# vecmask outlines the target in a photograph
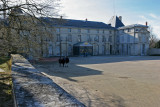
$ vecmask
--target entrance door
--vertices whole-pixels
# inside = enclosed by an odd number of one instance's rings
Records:
[[[143,44],[142,47],[142,55],[145,55],[145,44]]]
[[[110,45],[110,54],[112,54],[112,45]]]

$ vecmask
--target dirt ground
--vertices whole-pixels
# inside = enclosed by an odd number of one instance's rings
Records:
[[[156,56],[142,56],[144,57],[136,56],[124,56],[126,57],[118,56],[112,56],[108,57],[102,56],[96,57],[71,57],[69,67],[59,67],[58,62],[41,63],[34,65],[38,70],[52,79],[56,83],[64,89],[69,93],[74,96],[88,107],[160,107],[160,57]]]

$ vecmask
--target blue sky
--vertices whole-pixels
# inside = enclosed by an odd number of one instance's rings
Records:
[[[153,28],[153,32],[158,36],[156,37],[160,38],[160,0],[61,0],[61,4],[62,8],[60,8],[60,13],[64,15],[66,17],[64,18],[72,19],[85,20],[86,18],[91,21],[99,21],[107,23],[109,20],[113,15],[122,16],[123,23],[126,25],[135,24],[145,24],[146,20]],[[114,11],[115,8],[115,13]]]

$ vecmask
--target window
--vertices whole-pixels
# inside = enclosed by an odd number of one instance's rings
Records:
[[[90,42],[91,42],[91,38],[90,35],[87,35],[87,41]]]
[[[142,42],[142,39],[140,35],[139,36],[139,42]]]
[[[60,42],[60,34],[57,34],[57,42]]]
[[[81,33],[81,29],[78,29],[78,33]]]
[[[60,33],[60,28],[57,28],[56,31],[58,33]]]
[[[122,41],[120,42],[124,43],[124,36],[120,37],[122,38]]]
[[[112,36],[109,36],[109,42],[112,42]]]
[[[97,30],[97,33],[99,33],[99,30]]]
[[[112,34],[112,31],[109,31],[109,34]]]
[[[129,44],[130,40],[130,35],[128,35],[127,37],[127,41]]]
[[[71,32],[73,30],[70,28],[68,28],[68,32]]]
[[[71,42],[72,42],[72,35],[70,33],[68,36],[68,41]]]
[[[90,29],[89,30],[88,28],[87,33],[90,33]]]
[[[131,32],[131,29],[128,28],[128,32]]]
[[[81,35],[78,35],[78,42],[81,42]]]
[[[106,42],[106,39],[104,35],[102,37],[102,42]]]
[[[94,41],[99,42],[99,36],[97,35],[94,39]]]
[[[105,32],[105,30],[103,30],[103,35]]]

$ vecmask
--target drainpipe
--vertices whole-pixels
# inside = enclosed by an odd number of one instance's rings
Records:
[[[134,56],[135,54],[135,26],[134,28]]]

